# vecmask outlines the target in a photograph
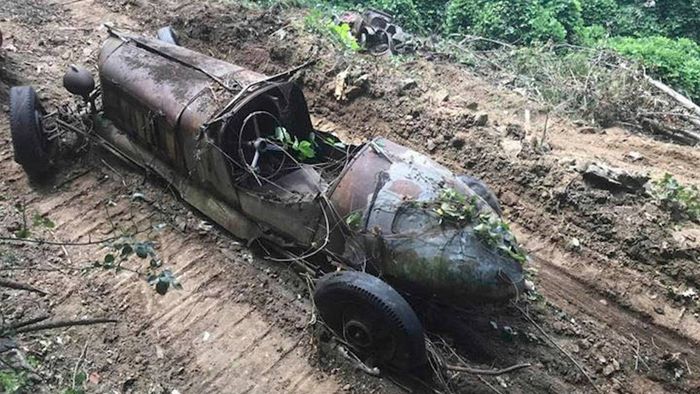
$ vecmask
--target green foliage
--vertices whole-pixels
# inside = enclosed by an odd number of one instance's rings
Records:
[[[333,22],[328,22],[327,27],[329,31],[332,38],[339,44],[346,49],[356,52],[361,49],[355,38],[350,31],[350,26],[346,23],[337,24]]]
[[[87,267],[84,271],[91,269],[98,268],[117,271],[126,270],[142,275],[141,271],[124,268],[123,264],[131,258],[135,256],[139,259],[148,261],[145,274],[147,282],[154,287],[157,293],[163,295],[171,288],[179,289],[182,287],[169,269],[164,269],[159,272],[157,270],[162,267],[163,263],[156,253],[154,243],[150,241],[141,241],[129,236],[124,236],[107,245],[109,252],[105,254],[101,261],[94,261],[91,267]]]
[[[418,204],[424,209],[428,209],[438,216],[441,224],[449,224],[461,228],[476,222],[473,228],[474,233],[490,247],[494,248],[505,255],[514,259],[523,265],[527,260],[527,255],[518,245],[515,237],[512,233],[509,226],[498,215],[488,214],[481,214],[477,202],[477,197],[473,196],[469,197],[451,188],[442,188],[435,201]]]
[[[604,44],[623,55],[640,61],[651,73],[682,91],[695,100],[700,100],[700,45],[688,39],[671,39],[659,36],[640,38],[620,37],[609,40]]]
[[[596,25],[584,26],[579,26],[575,28],[574,35],[572,41],[576,44],[587,47],[595,47],[602,40],[606,39],[608,35],[608,32],[604,26],[595,24]]]
[[[147,279],[149,284],[153,286],[158,294],[165,295],[170,288],[179,289],[183,288],[179,282],[170,270],[166,269],[157,274],[151,274]]]
[[[48,217],[40,215],[41,214],[36,213],[33,218],[33,225],[36,227],[44,227],[48,229],[53,229],[55,226],[54,222],[49,219]]]
[[[355,38],[351,34],[349,25],[345,23],[337,24],[328,16],[318,9],[313,8],[304,18],[303,23],[306,30],[318,33],[327,37],[336,45],[340,46],[344,50],[348,50],[356,52],[361,49]]]
[[[16,372],[12,370],[2,370],[0,373],[0,392],[10,394],[24,392],[25,385],[27,384],[27,378],[23,372]]]
[[[351,213],[345,218],[345,222],[351,230],[356,231],[360,229],[362,224],[362,212],[358,211],[356,211]]]
[[[477,198],[473,195],[470,199],[465,195],[451,188],[445,188],[440,191],[438,198],[431,210],[439,216],[441,224],[446,222],[461,226],[471,223],[478,213],[479,210],[476,204]]]
[[[507,256],[512,258],[522,264],[526,262],[528,257],[524,250],[520,248],[515,237],[511,231],[509,225],[502,220],[499,216],[491,214],[483,214],[479,216],[479,223],[474,228],[474,233],[488,245],[495,248],[500,252]]]
[[[450,33],[465,33],[500,39],[514,43],[528,44],[534,42],[542,42],[551,41],[560,42],[573,35],[576,27],[581,24],[581,5],[577,0],[454,0],[447,5],[445,24],[445,30]]]
[[[697,186],[686,186],[682,185],[670,174],[666,173],[661,179],[654,182],[654,195],[661,204],[661,206],[669,210],[675,214],[674,216],[681,218],[687,218],[694,221],[700,221],[700,191]]]
[[[303,162],[312,159],[316,157],[315,143],[313,140],[313,134],[311,139],[307,140],[300,140],[295,136],[292,137],[288,131],[283,127],[276,127],[274,139],[281,143],[283,149],[291,149],[298,160]]]
[[[616,0],[581,0],[581,15],[583,23],[587,26],[598,25],[605,28],[610,26],[615,21],[610,17],[614,15],[620,10]]]

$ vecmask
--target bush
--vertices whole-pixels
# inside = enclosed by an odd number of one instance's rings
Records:
[[[453,0],[447,5],[445,20],[445,31],[449,33],[465,33],[500,39],[514,43],[528,44],[534,42],[543,42],[551,40],[557,42],[564,41],[569,33],[567,26],[571,25],[572,33],[575,22],[581,16],[576,14],[576,10],[580,11],[580,5],[577,0]],[[563,19],[563,23],[558,18]]]
[[[610,28],[615,19],[611,17],[618,13],[619,8],[616,0],[581,0],[581,12],[583,23],[587,26],[599,25],[606,28]]]
[[[660,36],[642,37],[644,38],[620,37],[608,40],[605,45],[625,56],[638,60],[653,74],[678,89],[682,91],[692,99],[696,101],[700,100],[700,46],[695,42],[685,38],[675,39]]]

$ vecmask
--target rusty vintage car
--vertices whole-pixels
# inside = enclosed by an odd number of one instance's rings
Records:
[[[183,200],[236,237],[266,244],[276,260],[302,262],[307,271],[317,276],[314,300],[322,319],[339,337],[361,354],[371,356],[375,362],[401,369],[410,369],[426,364],[424,330],[411,305],[417,299],[456,305],[507,300],[524,290],[523,253],[501,219],[499,202],[482,182],[468,176],[459,176],[420,153],[381,137],[356,145],[346,144],[332,134],[314,129],[302,90],[289,80],[290,72],[269,77],[177,45],[171,34],[160,40],[110,30],[99,56],[99,87],[86,70],[72,66],[62,81],[68,90],[85,100],[82,114],[95,126],[89,137],[122,159],[155,172],[176,189]],[[16,159],[31,177],[39,177],[52,170],[55,140],[46,129],[47,117],[32,87],[11,88],[11,128]]]

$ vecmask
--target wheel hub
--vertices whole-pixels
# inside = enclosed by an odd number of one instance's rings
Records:
[[[363,348],[368,348],[372,346],[373,340],[371,332],[369,328],[363,323],[359,321],[355,320],[350,320],[344,325],[343,330],[345,340],[351,344],[358,347]]]

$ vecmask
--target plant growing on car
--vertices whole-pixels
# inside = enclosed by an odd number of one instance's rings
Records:
[[[666,173],[662,178],[654,182],[653,193],[656,199],[660,202],[661,206],[680,217],[686,217],[693,221],[700,221],[700,191],[696,185],[686,186],[682,185],[670,174]]]
[[[440,223],[447,222],[459,225],[464,225],[472,222],[478,213],[479,209],[476,203],[477,199],[476,196],[469,197],[451,188],[445,188],[440,191],[437,199],[432,206],[432,211],[440,217]]]
[[[488,245],[495,248],[500,252],[514,259],[523,264],[527,261],[527,254],[519,247],[516,239],[510,229],[509,225],[496,215],[492,214],[481,214],[478,219],[479,223],[474,228],[474,233]]]
[[[303,162],[312,159],[316,157],[315,144],[314,140],[306,140],[304,139],[300,140],[295,136],[292,137],[288,131],[283,127],[276,127],[274,139],[281,143],[284,150],[291,149],[297,159]]]

